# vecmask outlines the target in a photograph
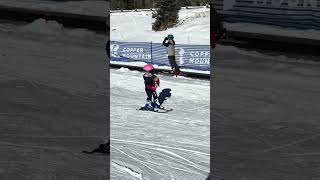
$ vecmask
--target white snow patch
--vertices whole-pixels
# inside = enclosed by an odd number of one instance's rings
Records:
[[[111,165],[117,168],[121,171],[125,171],[126,172],[135,178],[137,178],[141,180],[143,180],[143,175],[140,173],[136,171],[129,167],[128,166],[130,165],[121,164],[120,162],[112,161],[112,164]]]
[[[27,31],[27,32],[38,33],[49,35],[49,34],[53,35],[54,34],[58,34],[62,32],[63,28],[62,24],[57,23],[59,22],[53,21],[47,21],[43,19],[38,19],[33,22],[21,27],[21,29]]]
[[[116,71],[120,72],[127,72],[131,71],[127,68],[122,67]]]
[[[128,62],[114,61],[110,61],[110,64],[112,64],[128,66],[142,67],[148,63],[136,61],[134,62]],[[183,72],[190,72],[194,73],[205,74],[209,75],[210,73],[210,71],[195,70],[191,69],[183,68],[181,68],[179,69]],[[171,67],[167,66],[152,65],[154,66],[154,68],[161,70],[171,70]]]
[[[155,42],[162,43],[164,37],[172,33],[175,37],[176,44],[190,44],[209,45],[210,41],[210,8],[202,7],[197,9],[181,9],[179,13],[179,22],[177,26],[169,29],[165,31],[156,32],[152,30],[152,23],[155,21],[152,18],[152,12],[119,12],[110,14],[111,28],[111,40],[115,41],[134,42]]]

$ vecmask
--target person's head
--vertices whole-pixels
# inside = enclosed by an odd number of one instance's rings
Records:
[[[170,40],[173,40],[174,38],[175,37],[171,34],[170,34],[166,37]]]
[[[155,72],[155,70],[153,66],[154,65],[148,64],[144,66],[143,69],[144,71],[154,74]]]

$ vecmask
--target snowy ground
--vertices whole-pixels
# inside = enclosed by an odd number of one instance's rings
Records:
[[[124,62],[114,61],[110,61],[110,64],[119,65],[132,66],[137,67],[141,67],[141,69],[148,63],[142,62],[137,61],[135,62]],[[210,75],[210,71],[205,71],[189,69],[180,68],[180,69],[182,72],[197,73]],[[171,70],[171,67],[167,66],[162,66],[154,65],[154,69],[155,68],[159,70]]]
[[[203,7],[198,9],[181,9],[179,13],[179,24],[175,27],[169,29],[165,31],[155,32],[152,29],[152,23],[155,21],[152,18],[152,11],[132,12],[119,12],[110,14],[111,28],[111,40],[115,41],[132,42],[153,42],[162,43],[164,37],[171,33],[175,36],[175,40],[177,44],[190,44],[209,45],[210,41],[210,8]]]
[[[141,72],[121,68],[117,70],[111,69],[111,87],[110,91],[111,105],[111,160],[111,179],[120,179],[124,180],[141,179],[165,179],[188,180],[204,180],[208,174],[210,165],[210,118],[209,114],[210,98],[209,94],[210,90],[210,81],[193,79],[181,77],[176,78],[167,76],[159,76],[161,80],[161,89],[168,88],[172,88],[172,97],[163,105],[167,108],[173,108],[174,110],[166,114],[162,114],[151,112],[139,111],[135,110],[145,103],[146,96],[144,90],[144,86]]]
[[[210,133],[209,129],[210,125],[209,114],[210,98],[209,94],[210,90],[210,82],[208,81],[181,77],[177,78],[166,76],[160,76],[162,89],[167,88],[172,88],[172,96],[163,106],[174,109],[173,111],[165,114],[160,114],[152,112],[137,111],[136,109],[145,103],[146,96],[144,90],[144,86],[141,72],[135,71],[130,71],[123,68],[118,70],[111,70],[111,87],[110,91],[111,105],[111,154],[112,158],[111,163],[111,179],[120,179],[124,180],[141,179],[151,179],[202,180],[206,178],[208,174],[210,165]],[[152,12],[148,11],[134,12],[123,12],[111,13],[110,17],[111,25],[111,40],[127,42],[161,42],[166,35],[170,33],[174,34],[176,43],[181,44],[209,44],[209,34],[210,16],[209,9],[203,8],[190,10],[182,9],[179,14],[180,22],[178,26],[162,32],[152,32]],[[124,64],[138,66],[143,66],[144,62],[132,62],[125,63],[112,61],[111,63]],[[156,67],[159,68],[169,68],[167,67]]]
[[[105,34],[99,35],[86,30],[68,30],[53,22],[45,23],[42,19],[31,24],[23,25],[15,25],[7,23],[0,23],[0,119],[1,124],[0,131],[0,155],[1,159],[0,166],[0,180],[27,179],[37,180],[50,179],[94,179],[99,180],[108,179],[109,156],[89,156],[81,153],[82,150],[92,150],[102,143],[108,140],[108,114],[106,108],[108,100],[108,68],[105,61]]]
[[[214,157],[214,170],[216,179],[268,180],[272,179],[279,180],[287,179],[294,180],[320,179],[320,161],[319,157],[320,145],[320,118],[320,86],[318,82],[320,77],[320,64],[316,62],[311,62],[307,57],[298,59],[285,57],[287,55],[276,55],[272,56],[228,46],[217,46],[215,57],[214,77],[211,94],[212,126],[211,132],[213,133],[211,144],[214,147],[211,152]]]

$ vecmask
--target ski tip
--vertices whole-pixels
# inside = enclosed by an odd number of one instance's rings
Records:
[[[135,109],[137,110],[148,111],[160,113],[166,113],[171,111],[174,109],[158,109],[148,110],[140,108],[141,109]]]
[[[110,154],[110,152],[104,153],[106,152],[92,152],[86,151],[82,151],[82,153],[94,155],[106,155]]]
[[[166,113],[171,111],[174,109],[156,109],[158,110],[154,110],[154,112],[161,113]]]

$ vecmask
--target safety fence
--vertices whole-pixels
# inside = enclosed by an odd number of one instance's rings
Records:
[[[214,3],[214,7],[224,20],[230,22],[243,22],[260,24],[273,25],[289,28],[304,29],[311,29],[320,30],[320,0],[215,0]]]
[[[167,55],[167,51],[166,47],[161,44],[163,43],[143,42],[127,42],[111,41],[110,45],[111,61],[134,62],[143,62],[161,66],[170,66],[170,64]],[[210,71],[210,45],[188,45],[176,44],[175,47],[176,61],[178,65],[181,68],[197,70],[206,71]]]

